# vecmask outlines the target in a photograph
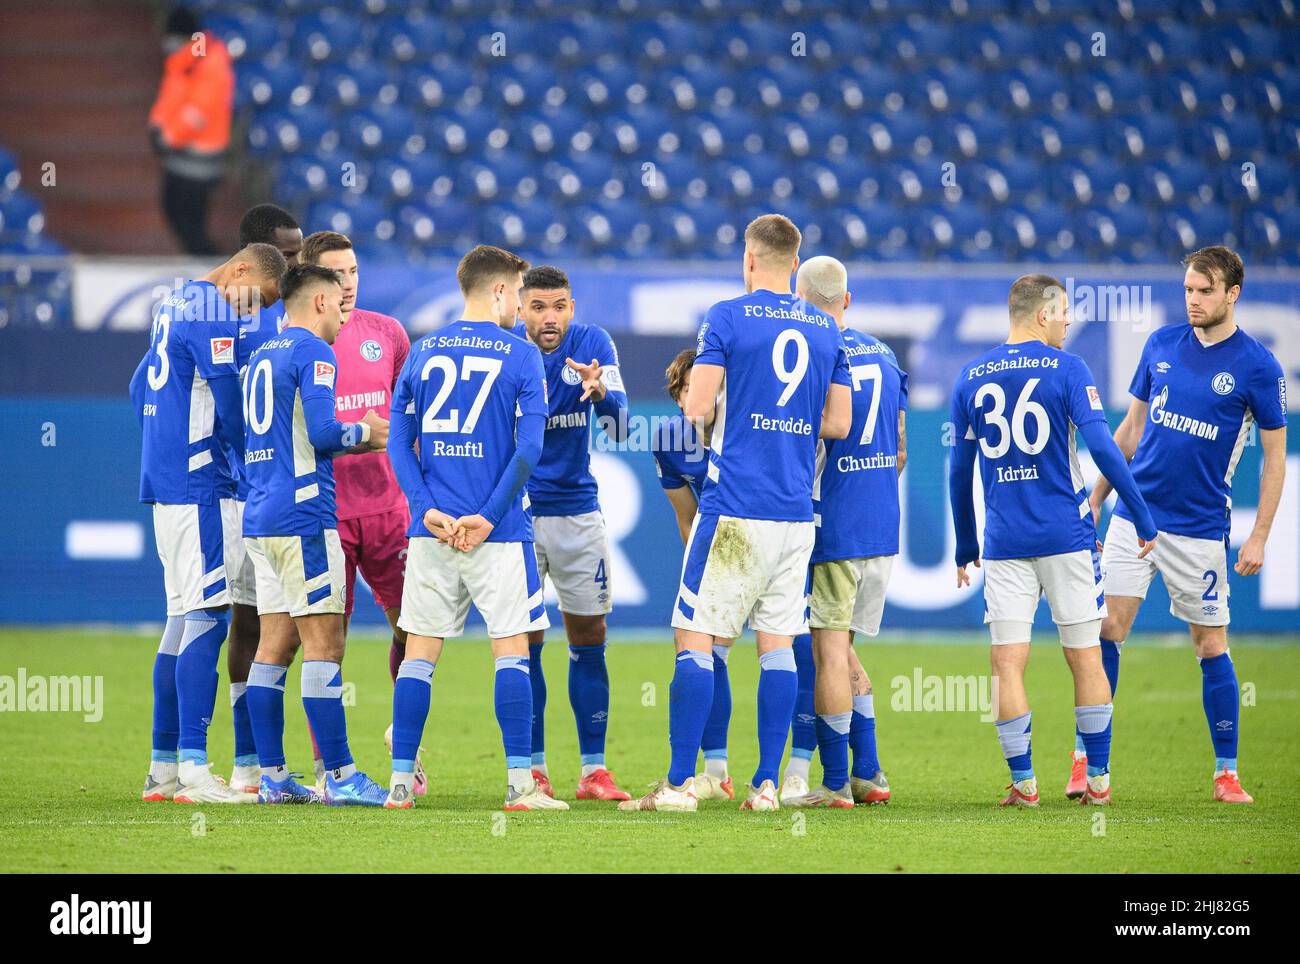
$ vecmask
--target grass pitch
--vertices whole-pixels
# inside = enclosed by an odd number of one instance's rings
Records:
[[[1063,798],[1073,727],[1069,675],[1055,644],[1036,645],[1027,676],[1034,718],[1034,756],[1044,802],[1039,812],[999,810],[994,804],[1008,779],[991,725],[975,709],[904,711],[896,702],[900,679],[987,674],[987,647],[979,636],[881,641],[858,647],[875,685],[881,759],[895,791],[890,805],[835,812],[738,813],[735,804],[707,803],[694,815],[619,814],[607,803],[579,802],[570,813],[502,814],[503,754],[491,706],[492,660],[483,641],[448,644],[434,678],[432,709],[424,740],[432,791],[409,812],[305,807],[195,807],[138,801],[148,758],[154,635],[32,629],[0,630],[0,676],[103,676],[102,720],[88,723],[76,712],[0,712],[0,872],[512,871],[517,872],[1294,872],[1300,869],[1300,771],[1300,641],[1235,636],[1232,649],[1243,689],[1241,774],[1257,804],[1232,807],[1211,802],[1212,756],[1201,706],[1199,671],[1186,638],[1138,639],[1124,646],[1112,761],[1116,804],[1107,810],[1087,810]],[[625,788],[638,793],[666,770],[668,687],[673,662],[667,637],[645,642],[616,632],[607,653],[611,680],[610,765]],[[391,712],[386,640],[353,639],[343,671],[356,699],[347,714],[357,765],[386,784],[390,765],[381,738]],[[567,698],[567,649],[557,637],[546,647],[548,758],[557,793],[571,801],[578,770],[576,736]],[[749,780],[756,760],[754,696],[758,668],[751,644],[739,643],[730,663],[735,703],[731,729],[731,771],[738,787]],[[299,702],[296,665],[285,691],[289,766],[310,772],[310,747]],[[229,773],[232,741],[224,667],[210,754],[219,772]]]

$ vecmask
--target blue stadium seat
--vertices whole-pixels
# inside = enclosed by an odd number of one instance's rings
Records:
[[[288,107],[295,98],[295,91],[302,87],[310,93],[303,83],[303,73],[300,67],[291,61],[276,59],[271,59],[266,62],[241,64],[236,74],[236,107],[250,107],[259,109]]]
[[[318,13],[301,16],[294,22],[289,48],[294,56],[305,62],[320,64],[340,62],[364,47],[365,33],[362,20],[333,8],[328,8]]]
[[[373,47],[378,56],[400,64],[412,63],[423,66],[436,54],[457,52],[464,41],[463,33],[455,21],[428,16],[422,11],[413,11],[409,13],[381,19],[374,29]]]
[[[315,85],[317,96],[321,103],[333,110],[357,110],[367,108],[373,104],[390,105],[398,101],[400,94],[400,76],[372,60],[359,63],[344,65],[331,65],[321,70],[317,76]]]
[[[221,38],[233,60],[239,63],[256,62],[262,60],[274,51],[281,42],[280,21],[272,14],[246,8],[242,8],[230,14],[203,17],[202,21],[203,29]]]

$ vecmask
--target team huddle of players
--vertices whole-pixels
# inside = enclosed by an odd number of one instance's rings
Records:
[[[783,215],[762,215],[745,229],[744,294],[709,309],[696,342],[668,367],[668,390],[683,412],[656,431],[653,457],[686,546],[671,620],[675,633],[667,776],[639,800],[619,789],[604,760],[609,707],[605,617],[611,609],[609,550],[590,461],[592,421],[616,437],[627,428],[627,403],[612,339],[599,327],[574,323],[575,301],[566,274],[487,245],[470,250],[457,268],[463,315],[411,345],[396,320],[356,308],[359,269],[349,239],[328,231],[306,237],[285,211],[264,204],[246,214],[236,256],[162,300],[130,392],[143,428],[141,500],[152,504],[169,614],[154,666],[153,751],[143,799],[410,807],[427,789],[420,746],[443,640],[461,635],[471,601],[483,617],[495,661],[494,702],[507,762],[505,810],[568,809],[552,790],[544,749],[543,581],[553,583],[569,643],[569,694],[578,729],[582,768],[576,798],[618,801],[622,810],[695,811],[700,800],[736,797],[727,766],[730,646],[749,624],[757,639],[759,761],[740,809],[756,811],[887,802],[891,791],[877,757],[871,684],[852,642],[878,633],[899,534],[899,477],[906,460],[907,377],[887,345],[844,325],[850,298],[844,265],[826,256],[799,263],[800,231]],[[1283,486],[1286,382],[1274,357],[1232,321],[1244,269],[1227,248],[1207,248],[1186,259],[1188,322],[1152,334],[1131,387],[1133,407],[1112,439],[1087,365],[1061,349],[1070,320],[1064,285],[1047,275],[1025,275],[1011,287],[1009,339],[964,368],[955,384],[950,484],[959,586],[982,560],[997,693],[997,734],[1013,778],[1004,805],[1038,805],[1024,674],[1034,610],[1046,594],[1075,683],[1077,742],[1066,795],[1091,805],[1110,802],[1109,755],[1119,647],[1157,570],[1196,646],[1215,757],[1214,799],[1250,802],[1237,777],[1237,686],[1227,647],[1227,542],[1232,474],[1254,422],[1265,450],[1258,514],[1235,570],[1255,574]],[[358,567],[393,625],[392,771],[387,788],[356,768],[347,742],[341,665]],[[285,677],[300,648],[302,697],[317,762],[314,788],[289,771],[283,746]],[[205,743],[217,693],[217,658],[227,635],[236,764],[229,783],[210,771]],[[1102,476],[1089,495],[1076,455],[1075,430],[1085,438]],[[1095,524],[1112,485],[1121,498],[1102,549]],[[981,551],[972,489],[978,460],[986,510]],[[814,748],[824,768],[820,786],[808,785]],[[795,746],[777,785],[792,724]]]

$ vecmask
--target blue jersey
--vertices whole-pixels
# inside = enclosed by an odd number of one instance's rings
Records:
[[[433,507],[453,517],[479,514],[500,482],[516,452],[515,428],[517,416],[547,416],[547,384],[540,351],[528,341],[512,336],[490,322],[457,321],[427,336],[413,346],[395,386],[391,410],[395,427],[401,419],[415,422],[408,432],[403,425],[391,438],[403,432],[418,440],[418,477],[404,471],[399,459],[414,459],[414,452],[390,450],[398,477],[412,507],[409,536],[430,536],[422,521],[426,510]],[[525,494],[520,490],[490,533],[488,542],[533,541],[532,524]]]
[[[698,332],[695,365],[716,365],[726,369],[711,437],[707,478],[700,506],[701,512],[743,518],[785,521],[813,521],[812,492],[816,446],[823,410],[831,384],[851,385],[842,338],[833,318],[793,295],[761,290],[711,306]]]
[[[241,319],[236,346],[236,360],[241,381],[246,378],[249,361],[252,354],[266,342],[278,334],[284,326],[286,317],[283,300],[261,309],[249,318]],[[237,460],[234,462],[236,482],[235,498],[246,502],[250,489],[246,474]]]
[[[288,326],[276,337],[265,342],[251,355],[244,386],[246,431],[244,469],[249,485],[243,528],[244,536],[314,535],[337,527],[333,455],[361,442],[357,423],[341,424],[335,418],[336,359],[330,345],[305,327]]]
[[[651,437],[652,451],[660,484],[665,491],[689,486],[698,502],[701,496],[708,464],[707,453],[693,425],[681,415],[674,415],[660,422]]]
[[[1273,353],[1240,328],[1223,342],[1203,347],[1190,324],[1176,323],[1157,329],[1148,338],[1130,388],[1132,396],[1149,403],[1148,416],[1130,468],[1159,530],[1179,535],[1219,540],[1229,533],[1232,479],[1253,420],[1262,430],[1286,427],[1285,376]],[[1121,501],[1114,514],[1132,520],[1128,509]]]
[[[1036,341],[996,346],[963,368],[957,378],[952,405],[953,429],[958,437],[978,442],[985,508],[984,559],[1018,559],[1095,549],[1096,533],[1076,450],[1075,427],[1105,419],[1101,398],[1089,369],[1081,358]]]
[[[153,317],[149,351],[142,365],[138,400],[143,431],[140,495],[141,502],[172,504],[207,504],[233,494],[234,482],[228,451],[237,449],[242,428],[237,404],[225,404],[232,390],[238,395],[237,381],[218,386],[223,379],[237,379],[236,352],[238,316],[216,287],[208,281],[191,281],[180,285],[158,304]]]
[[[528,482],[528,494],[534,516],[552,516],[585,514],[599,509],[596,481],[590,470],[590,444],[593,407],[597,418],[613,418],[616,424],[628,407],[620,373],[616,349],[610,335],[598,326],[571,323],[564,338],[554,351],[542,355],[550,402],[542,455]],[[602,367],[602,382],[606,388],[606,397],[599,403],[580,401],[583,390],[580,374],[565,363],[568,357],[581,364],[588,364],[595,358]]]
[[[891,349],[872,336],[845,328],[842,333],[852,381],[853,421],[847,438],[819,441],[813,497],[817,536],[811,562],[816,562],[898,554],[900,517],[898,471],[900,413],[906,409],[909,376],[901,370]]]

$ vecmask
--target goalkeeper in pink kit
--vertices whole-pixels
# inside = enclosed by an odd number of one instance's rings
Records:
[[[345,619],[349,620],[354,608],[357,569],[373,591],[376,604],[383,609],[393,632],[389,667],[394,679],[405,650],[406,633],[397,626],[404,584],[409,508],[385,451],[340,460],[335,469],[339,535],[345,557],[346,577]],[[312,234],[303,242],[302,262],[324,266],[340,273],[344,292],[343,325],[333,348],[337,359],[336,418],[359,417],[369,410],[389,418],[392,391],[409,352],[410,341],[401,324],[392,317],[356,308],[359,273],[352,242],[344,235],[326,230]],[[424,794],[427,784],[424,773],[417,763],[415,793]],[[315,763],[319,779],[322,765],[317,752]],[[384,736],[391,748],[391,731]]]

